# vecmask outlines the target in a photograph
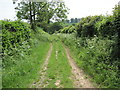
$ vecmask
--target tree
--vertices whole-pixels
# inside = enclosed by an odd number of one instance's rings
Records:
[[[31,27],[34,31],[35,29],[34,25],[35,23],[35,4],[36,3],[30,2],[26,0],[26,2],[22,2],[18,3],[18,5],[15,9],[17,10],[17,14],[15,15],[19,18],[18,19],[22,20],[23,19],[29,20],[29,21],[31,25]]]
[[[70,20],[66,20],[66,23],[70,23]]]
[[[74,18],[71,18],[71,23],[74,23]]]
[[[48,32],[51,34],[56,33],[54,32],[58,31],[63,28],[61,24],[62,23],[56,22],[54,23],[52,23],[49,28]]]
[[[29,21],[31,25],[32,28],[33,28],[32,26],[35,26],[35,22],[44,22],[49,24],[51,20],[54,21],[52,20],[59,22],[60,22],[67,18],[68,10],[63,2],[62,3],[60,2],[29,2],[29,0],[25,2],[21,2],[17,4],[19,5],[15,8],[17,11],[17,17],[20,19],[25,19]]]
[[[75,17],[75,23],[79,22],[78,21],[77,17],[76,19]]]

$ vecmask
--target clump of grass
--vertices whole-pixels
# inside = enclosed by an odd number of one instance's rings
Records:
[[[71,74],[71,67],[69,66],[65,51],[63,47],[61,42],[59,41],[55,41],[57,42],[53,42],[53,47],[54,47],[52,52],[48,66],[47,75],[46,74],[47,79],[51,79],[47,81],[50,83],[45,87],[50,88],[58,88],[59,86],[61,87],[68,88],[72,88],[72,82],[69,78]],[[60,85],[56,86],[55,84],[57,80],[60,80]],[[57,52],[57,60],[56,57],[56,50]]]
[[[38,74],[39,71],[41,66],[44,61],[45,57],[50,46],[50,43],[48,42],[49,43],[45,42],[40,42],[36,47],[32,48],[31,54],[29,55],[24,56],[24,59],[22,60],[20,60],[20,58],[17,59],[15,63],[17,63],[11,67],[5,68],[5,69],[3,68],[2,77],[3,81],[2,79],[3,88],[24,88],[28,87],[30,83],[31,83],[36,79],[37,79],[39,75]]]
[[[79,67],[80,67],[88,74],[92,77],[92,81],[97,82],[95,83],[99,84],[99,87],[113,88],[117,88],[120,87],[120,80],[118,67],[119,65],[119,61],[112,57],[112,53],[114,48],[113,47],[115,41],[111,39],[105,38],[104,39],[100,37],[87,38],[85,37],[76,39],[71,37],[74,37],[71,35],[66,35],[68,37],[65,37],[65,35],[62,38],[62,41],[67,45],[68,45],[72,53],[73,57],[76,61]]]

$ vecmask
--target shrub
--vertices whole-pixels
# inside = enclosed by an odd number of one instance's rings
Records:
[[[120,86],[120,78],[119,73],[120,75],[119,68],[120,61],[116,61],[115,58],[112,58],[111,60],[111,53],[113,49],[113,46],[115,42],[114,40],[110,40],[107,38],[94,37],[90,39],[91,38],[86,37],[78,38],[77,41],[73,35],[63,35],[61,38],[64,44],[65,44],[70,47],[71,52],[79,67],[80,67],[88,74],[92,77],[92,80],[96,82],[100,87],[105,88],[103,87],[110,88],[119,88]]]
[[[34,32],[34,31],[30,29],[30,25],[26,23],[19,21],[0,21],[0,25],[2,25],[2,32],[3,30],[2,37],[3,41],[2,43],[2,47],[3,51],[2,54],[3,57],[2,61],[2,87],[5,88],[24,88],[29,87],[29,84],[33,82],[38,76],[39,68],[42,64],[44,61],[45,55],[48,50],[50,45],[49,43],[50,39],[49,34],[45,32],[40,28],[37,27],[36,30],[38,32]]]
[[[49,24],[48,24],[44,22],[40,22],[36,24],[38,25],[37,26],[42,28],[45,32],[48,32]]]
[[[52,34],[58,31],[63,28],[61,24],[58,22],[54,22],[56,23],[52,23],[48,29],[48,33]]]
[[[8,21],[2,21],[2,49],[3,63],[3,67],[6,66],[13,65],[11,64],[15,62],[15,61],[9,58],[12,57],[18,57],[15,55],[20,55],[18,56],[23,57],[23,53],[26,53],[27,55],[26,51],[29,51],[30,46],[30,42],[31,32],[30,25],[29,25],[26,23],[24,23],[20,21],[12,21],[14,22]]]
[[[95,25],[96,28],[98,33],[100,33],[98,34],[104,37],[110,36],[108,37],[114,36],[116,32],[113,27],[113,16],[104,16],[101,21],[97,22]]]
[[[39,23],[37,23],[37,26],[43,28],[44,31],[50,33],[48,34],[52,34],[59,30],[63,28],[61,24],[62,23],[57,22],[48,24],[43,22]]]
[[[70,26],[64,27],[64,28],[59,30],[60,33],[67,33],[65,34],[70,33],[68,34],[76,32],[76,27],[71,25]]]
[[[89,16],[85,18],[82,18],[80,22],[77,26],[77,36],[81,37],[79,36],[86,37],[93,37],[93,36],[98,34],[97,30],[95,28],[95,23],[99,21],[100,21],[102,16]]]

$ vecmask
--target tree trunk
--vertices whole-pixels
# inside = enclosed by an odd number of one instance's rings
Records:
[[[31,3],[32,2],[29,2],[30,10],[30,23],[32,27],[32,7],[30,6],[32,6]]]
[[[35,15],[35,11],[36,13],[35,8],[35,2],[33,2],[33,29],[36,33],[36,26]]]

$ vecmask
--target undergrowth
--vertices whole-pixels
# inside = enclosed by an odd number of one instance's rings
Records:
[[[6,88],[24,88],[29,87],[27,86],[31,83],[39,76],[38,73],[42,64],[43,63],[46,56],[46,54],[50,46],[49,43],[44,42],[40,42],[39,45],[35,46],[37,47],[32,48],[31,53],[30,55],[23,56],[25,57],[22,59],[18,58],[15,65],[11,67],[4,69],[3,67],[3,87]],[[45,47],[47,48],[44,48]]]
[[[79,67],[80,67],[88,74],[92,77],[92,81],[96,82],[99,86],[97,87],[112,88],[120,88],[120,72],[118,68],[119,68],[119,60],[115,58],[112,57],[113,49],[114,51],[115,40],[113,39],[111,40],[107,38],[96,37],[90,38],[85,37],[76,39],[74,34],[69,35],[67,34],[61,34],[57,36],[60,38],[61,38],[62,42],[67,45],[70,49],[72,53],[72,54],[76,61]]]
[[[33,31],[34,30],[30,29],[30,25],[26,23],[19,21],[0,21],[1,22],[2,22],[2,59],[2,87],[5,88],[24,88],[29,87],[29,83],[30,84],[39,76],[38,73],[47,53],[48,49],[49,49],[51,40],[49,37],[50,35],[44,32],[42,29],[38,28],[37,27],[37,32],[33,32]]]

